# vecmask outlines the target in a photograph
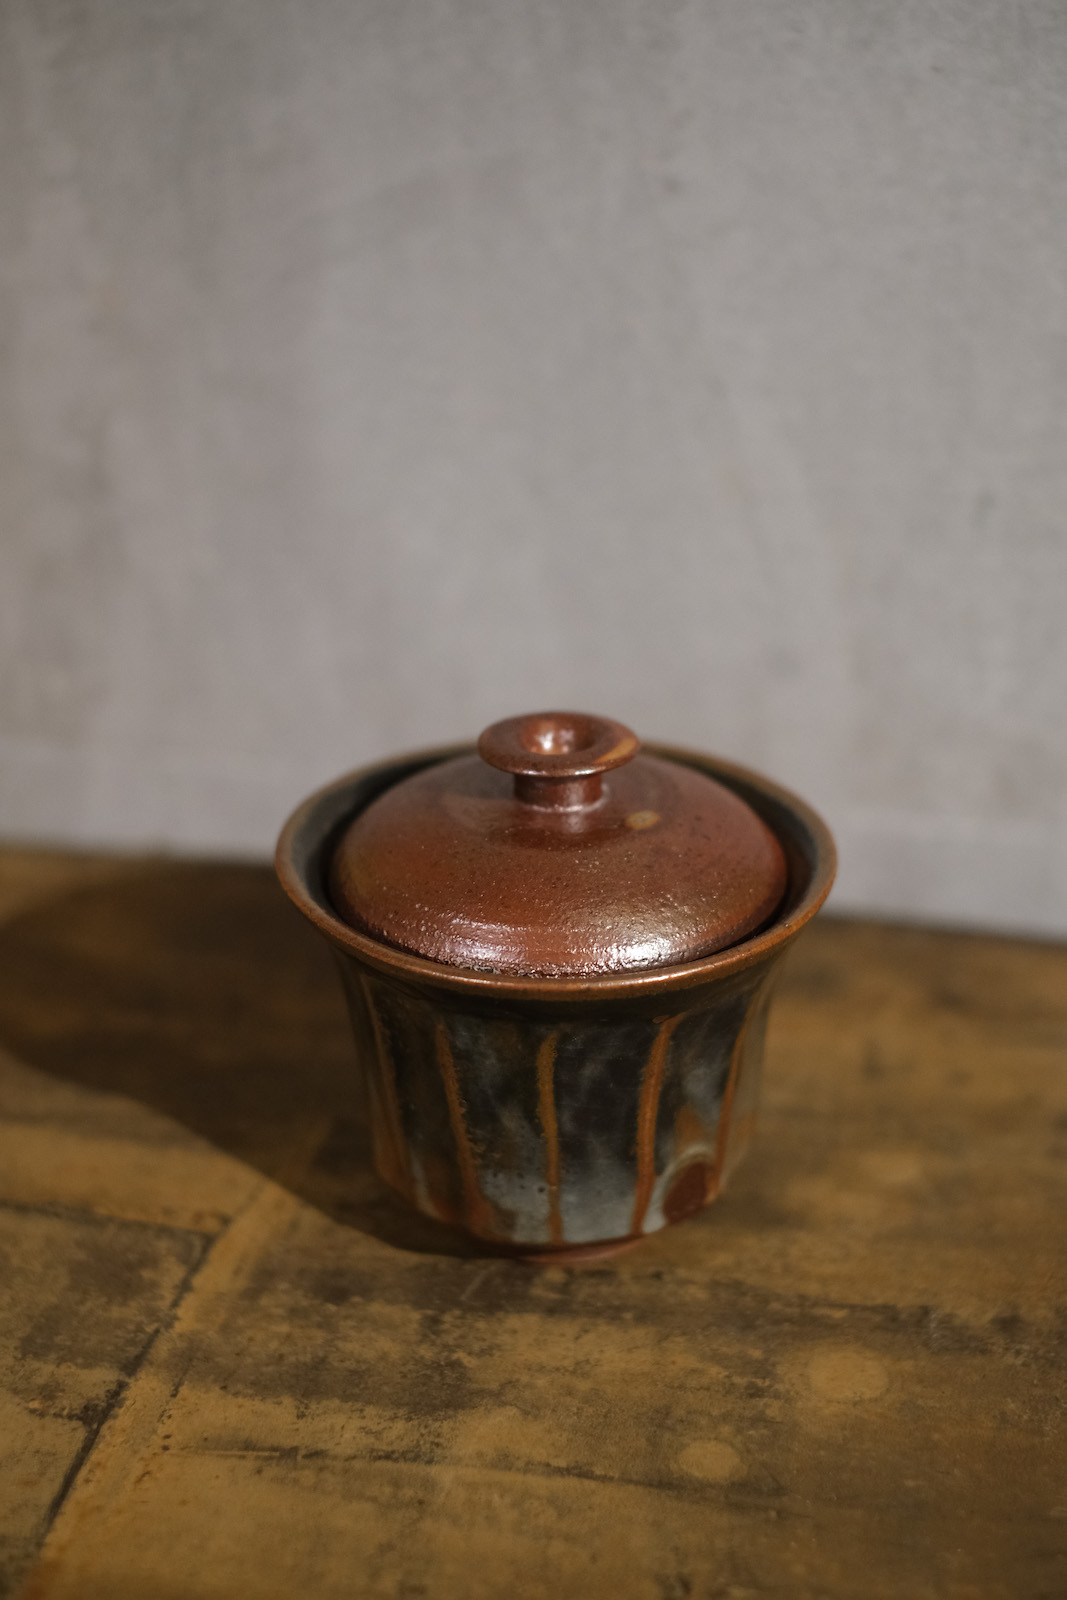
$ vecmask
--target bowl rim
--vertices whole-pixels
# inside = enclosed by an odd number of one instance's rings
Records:
[[[297,843],[305,841],[307,859],[321,857],[356,811],[342,804],[344,797],[374,779],[384,779],[372,798],[416,770],[477,751],[473,741],[418,750],[354,769],[313,792],[291,813],[280,833],[274,859],[275,872],[288,898],[335,947],[391,977],[471,996],[539,1000],[585,1000],[672,992],[730,975],[781,952],[822,906],[833,884],[837,865],[836,848],[828,827],[815,810],[789,790],[750,769],[704,752],[643,741],[647,753],[705,772],[745,798],[760,800],[789,814],[798,834],[810,840],[810,878],[798,899],[763,929],[734,945],[686,963],[580,976],[556,977],[523,976],[450,966],[376,940],[340,919],[322,896],[316,895],[297,859]],[[778,833],[771,818],[763,818]]]

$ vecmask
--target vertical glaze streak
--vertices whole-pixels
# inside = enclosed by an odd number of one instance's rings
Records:
[[[548,1216],[549,1238],[552,1245],[564,1242],[560,1205],[560,1166],[558,1128],[554,1094],[554,1069],[559,1037],[558,1032],[553,1032],[542,1041],[537,1054],[538,1112],[544,1136],[546,1152],[545,1172],[548,1195]]]
[[[475,1158],[466,1123],[452,1049],[445,1024],[439,1021],[435,1027],[435,1050],[445,1089],[451,1126],[463,1192],[465,1219],[473,1231],[483,1234],[490,1233],[492,1220],[490,1208],[479,1187]]]
[[[655,1134],[660,1095],[667,1051],[671,1037],[681,1018],[677,1016],[665,1020],[657,1032],[643,1073],[637,1123],[637,1173],[631,1231],[634,1235],[642,1231],[655,1180]]]
[[[733,1101],[741,1063],[746,1036],[754,1007],[746,1015],[732,1049],[729,1074],[720,1109],[716,1132],[716,1140],[713,1170],[708,1184],[707,1197],[708,1201],[715,1199],[721,1190],[724,1166],[727,1148]]]
[[[404,1131],[393,1060],[388,1040],[385,1035],[370,986],[362,975],[360,981],[376,1044],[380,1071],[378,1078],[384,1102],[385,1121],[389,1137],[394,1171],[391,1179],[413,1204],[416,1200],[410,1152]]]

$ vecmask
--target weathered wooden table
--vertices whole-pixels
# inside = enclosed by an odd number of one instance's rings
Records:
[[[327,955],[259,868],[0,854],[0,1479],[2,1592],[45,1600],[326,1600],[337,1598],[706,1600],[771,1595],[807,1600],[1050,1600],[1067,1595],[1065,1219],[1067,1203],[1067,949],[822,918],[802,941],[784,975],[769,1034],[764,1123],[747,1166],[719,1207],[609,1263],[545,1271],[471,1254],[405,1215],[368,1171],[340,993]]]

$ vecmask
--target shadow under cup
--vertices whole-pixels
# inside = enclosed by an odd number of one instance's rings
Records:
[[[775,833],[787,857],[789,888],[770,924],[734,946],[686,964],[583,978],[516,977],[450,967],[387,945],[339,920],[327,895],[327,869],[336,841],[355,814],[383,791],[426,766],[471,752],[467,746],[425,752],[355,771],[309,798],[289,819],[279,841],[275,865],[285,892],[328,940],[338,960],[368,1095],[375,1163],[383,1179],[423,1213],[463,1227],[490,1247],[539,1259],[566,1259],[624,1245],[695,1212],[718,1195],[751,1139],[773,978],[780,958],[830,893],[836,862],[833,840],[821,819],[802,801],[756,774],[701,754],[651,745],[650,753],[692,767],[737,793]]]

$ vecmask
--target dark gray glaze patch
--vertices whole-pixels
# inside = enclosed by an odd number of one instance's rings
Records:
[[[546,1147],[538,1116],[537,1051],[545,1034],[522,1027],[517,1020],[451,1012],[444,1020],[451,1046],[479,1190],[492,1212],[496,1235],[520,1243],[550,1243],[548,1217],[549,1210]]]
[[[447,1222],[461,1222],[470,1226],[453,1122],[437,1051],[436,1030],[439,1019],[431,1006],[402,987],[369,976],[366,986],[377,1049],[372,1067],[378,1116],[386,1115],[390,1099],[395,1097],[400,1135],[410,1174],[413,1202],[429,1214]]]
[[[645,1067],[659,1028],[654,1019],[636,1019],[630,1022],[574,1027],[563,1032],[558,1050],[555,1079],[560,1158],[560,1206],[564,1237],[569,1244],[626,1236],[631,1230],[637,1172],[638,1111]]]
[[[720,1110],[730,1073],[733,1051],[750,1003],[747,997],[737,997],[730,1005],[705,1008],[682,1017],[671,1038],[659,1104],[655,1135],[656,1174],[661,1174],[676,1162],[694,1138],[686,1133],[686,1111],[692,1113],[692,1124],[699,1120],[712,1146],[715,1138]]]

